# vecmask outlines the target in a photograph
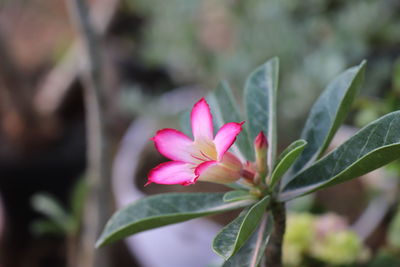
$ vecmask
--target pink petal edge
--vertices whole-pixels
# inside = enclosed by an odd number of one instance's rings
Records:
[[[210,140],[214,139],[213,138],[213,128],[212,115],[210,111],[210,108],[207,102],[204,98],[201,98],[193,107],[191,114],[191,124],[193,136],[195,140],[201,138],[206,138]]]
[[[228,149],[232,146],[236,139],[237,135],[241,132],[244,122],[239,123],[233,122],[226,124],[222,126],[216,135],[214,139],[214,143],[216,147],[217,153],[217,157],[218,161],[221,161],[224,155]]]
[[[194,165],[183,162],[177,161],[171,161],[165,162],[160,164],[151,170],[148,175],[148,181],[146,185],[153,183],[170,185],[175,184],[180,184],[185,186],[187,185],[194,184],[198,178],[198,175],[195,175],[194,170]]]
[[[219,163],[216,161],[206,161],[202,163],[197,166],[195,170],[195,175],[198,177],[203,173],[210,167],[214,166],[215,165]]]
[[[179,161],[189,161],[191,158],[191,153],[193,141],[188,137],[184,134],[174,129],[167,128],[165,129],[159,130],[153,138],[150,139],[154,141],[155,148],[164,156],[172,160]]]

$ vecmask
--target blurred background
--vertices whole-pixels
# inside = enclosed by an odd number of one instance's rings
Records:
[[[108,177],[112,186],[108,187],[113,200],[113,209],[142,194],[181,190],[190,191],[218,191],[224,188],[204,183],[187,188],[150,186],[142,190],[148,170],[163,160],[148,141],[156,129],[164,127],[179,127],[179,115],[199,98],[217,86],[219,80],[228,80],[239,100],[247,74],[274,55],[280,58],[279,105],[279,146],[281,150],[298,137],[311,105],[330,80],[346,68],[359,64],[364,58],[368,61],[365,79],[360,96],[346,122],[347,126],[339,131],[336,142],[341,143],[358,128],[386,113],[400,108],[400,2],[396,0],[306,0],[300,1],[280,0],[91,0],[87,2],[94,33],[99,37],[95,44],[101,58],[101,79],[103,84],[102,121],[107,130],[108,156],[112,171]],[[81,76],[88,71],[81,60],[87,51],[80,48],[82,37],[69,1],[39,0],[0,0],[0,263],[2,267],[43,266],[76,266],[81,237],[84,205],[87,194],[87,132],[88,107],[85,100],[85,79]],[[397,213],[400,188],[398,184],[400,169],[398,162],[364,179],[351,181],[290,205],[292,212],[321,215],[331,211],[341,218],[332,219],[344,229],[355,230],[362,245],[356,260],[342,262],[308,253],[308,248],[292,249],[286,261],[289,266],[313,266],[357,264],[372,266],[400,266],[400,217]],[[119,242],[111,247],[110,266],[164,266],[146,263],[146,259],[139,258],[133,246]],[[218,223],[229,221],[232,216],[212,219]],[[136,152],[131,156],[127,146]],[[123,191],[132,185],[132,191]]]

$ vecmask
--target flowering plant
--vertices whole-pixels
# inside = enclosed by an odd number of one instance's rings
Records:
[[[235,209],[243,209],[239,216],[221,230],[213,241],[213,250],[225,260],[224,266],[258,266],[264,262],[268,266],[282,266],[282,246],[286,220],[285,203],[300,196],[355,178],[384,165],[400,157],[400,111],[390,113],[369,124],[340,146],[326,155],[327,147],[349,110],[363,79],[365,67],[364,62],[345,71],[332,81],[317,100],[312,108],[299,140],[292,143],[277,158],[277,116],[276,111],[278,76],[278,61],[275,57],[251,73],[245,85],[244,94],[245,120],[240,114],[229,87],[225,82],[207,97],[208,101],[202,99],[195,104],[190,117],[193,139],[175,129],[165,129],[158,131],[152,139],[158,151],[172,161],[161,164],[149,172],[147,185],[152,183],[189,185],[199,181],[205,181],[225,184],[234,190],[224,193],[174,193],[155,195],[140,200],[118,211],[109,221],[96,245],[101,246],[142,231],[199,217]],[[214,136],[214,124],[221,127]]]

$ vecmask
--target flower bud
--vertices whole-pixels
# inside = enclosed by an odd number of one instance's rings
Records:
[[[256,159],[257,170],[260,174],[265,175],[268,171],[267,161],[267,157],[268,141],[263,132],[261,131],[256,137],[254,143],[254,144]]]

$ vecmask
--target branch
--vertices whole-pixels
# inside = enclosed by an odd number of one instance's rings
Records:
[[[79,42],[74,42],[64,57],[47,75],[41,82],[37,93],[34,98],[34,107],[41,114],[45,116],[51,115],[57,112],[62,105],[66,97],[74,82],[78,79],[80,71],[78,67],[79,63]],[[119,0],[102,0],[96,1],[90,6],[90,17],[93,18],[93,31],[99,36],[105,35],[118,8]]]
[[[82,239],[79,260],[77,266],[84,267],[97,266],[95,267],[109,266],[109,257],[108,249],[94,250],[95,242],[102,228],[111,214],[110,169],[108,138],[108,133],[106,125],[105,107],[104,84],[102,73],[102,62],[99,41],[90,20],[87,6],[84,0],[67,0],[68,3],[72,21],[75,25],[83,50],[85,57],[84,68],[81,76],[85,91],[84,98],[85,98],[88,148],[87,152],[88,164],[88,196],[83,216]]]
[[[31,129],[37,129],[38,121],[31,102],[30,93],[19,68],[11,46],[10,46],[7,38],[0,26],[0,107],[3,114],[0,126],[5,133],[6,137],[15,144],[24,146],[24,141],[26,140],[27,132]],[[17,147],[13,147],[15,150]]]
[[[16,87],[21,88],[21,80],[20,73],[16,65],[16,61],[5,37],[1,28],[0,29],[0,74],[7,89],[10,90],[10,95],[13,91],[10,89]],[[15,96],[16,99],[19,96]]]
[[[274,223],[274,227],[266,251],[266,266],[271,267],[282,267],[282,253],[283,239],[285,231],[286,225],[286,215],[285,204],[273,201],[275,202],[271,202],[271,212],[273,217]]]

